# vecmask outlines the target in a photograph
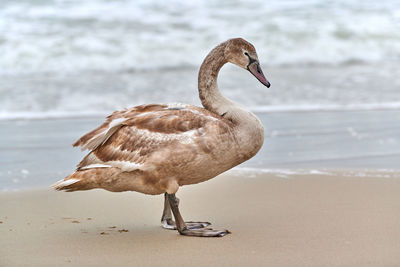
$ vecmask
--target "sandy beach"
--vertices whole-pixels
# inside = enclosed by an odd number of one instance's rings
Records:
[[[0,193],[0,266],[210,266],[397,266],[400,261],[400,180],[396,174],[386,178],[379,177],[379,172],[368,177],[351,177],[338,174],[336,175],[292,175],[287,178],[282,178],[269,174],[255,174],[250,178],[239,175],[226,174],[205,183],[181,188],[178,194],[181,200],[181,211],[186,220],[210,220],[215,228],[225,228],[231,230],[232,234],[222,238],[198,238],[181,236],[175,231],[161,229],[159,224],[163,200],[163,196],[148,196],[133,192],[113,193],[100,190],[71,193],[56,192],[48,189]]]
[[[29,266],[249,266],[307,267],[344,266],[400,266],[400,30],[400,5],[394,0],[294,1],[167,1],[147,0],[35,1],[0,1],[0,222],[0,267]],[[136,192],[113,193],[102,190],[69,193],[53,191],[51,185],[71,174],[87,152],[71,146],[80,137],[98,127],[114,111],[150,103],[183,103],[205,107],[225,118],[226,126],[209,132],[206,121],[219,119],[196,111],[180,117],[180,108],[162,109],[174,116],[157,113],[136,115],[131,119],[118,118],[110,123],[108,132],[122,129],[121,142],[95,163],[118,164],[122,170],[139,172],[174,170],[189,179],[192,174],[203,175],[202,169],[222,168],[255,152],[260,147],[261,127],[243,108],[254,113],[264,126],[264,144],[255,156],[212,180],[200,184],[181,188],[178,192],[181,212],[185,220],[212,222],[213,229],[228,229],[233,233],[221,238],[201,238],[181,236],[177,231],[165,230],[159,225],[165,197],[144,195]],[[167,158],[162,152],[186,145],[194,156],[192,170],[180,160],[163,169],[155,166]],[[192,144],[198,144],[205,153],[218,151],[216,159],[234,159],[213,167]],[[96,133],[93,144],[105,144],[101,133]],[[208,145],[213,139],[227,146]],[[174,171],[161,177],[177,178]],[[130,124],[124,129],[118,128],[120,124]],[[128,131],[136,122],[137,130]],[[121,149],[124,156],[116,156]]]

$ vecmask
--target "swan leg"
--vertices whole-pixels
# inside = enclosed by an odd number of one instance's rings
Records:
[[[163,228],[172,230],[176,230],[176,225],[174,221],[173,220],[170,206],[168,201],[167,194],[166,192],[164,195],[164,206],[163,213],[161,219],[161,223]],[[179,198],[178,201],[179,203]]]
[[[171,209],[167,195],[165,192],[164,197],[164,208],[163,213],[161,219],[161,223],[163,228],[173,230],[177,230],[176,224],[172,217]],[[212,224],[208,222],[196,222],[188,221],[190,222],[185,222],[187,229],[197,229],[206,227]],[[179,206],[179,200],[176,196],[175,198]]]
[[[178,207],[179,203],[178,199],[175,196],[175,194],[166,194],[166,198],[167,198],[170,205],[170,209],[171,209],[176,221],[176,227],[178,231],[181,235],[191,236],[204,237],[221,237],[226,235],[230,233],[230,231],[226,230],[214,230],[209,228],[197,229],[189,229],[187,225],[184,221],[181,215]]]

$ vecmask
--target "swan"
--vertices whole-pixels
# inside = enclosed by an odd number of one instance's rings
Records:
[[[229,230],[215,230],[209,227],[209,222],[184,222],[178,207],[179,201],[175,194],[181,186],[199,183],[210,179],[253,157],[262,146],[264,139],[263,125],[254,114],[223,96],[218,89],[217,80],[219,71],[224,64],[229,62],[249,71],[267,88],[270,84],[262,72],[256,51],[253,45],[241,38],[234,38],[219,44],[205,58],[200,68],[198,76],[198,89],[203,108],[185,104],[147,104],[113,112],[102,125],[81,137],[72,145],[90,151],[77,166],[75,172],[53,185],[56,190],[74,191],[101,188],[114,192],[135,191],[147,194],[164,194],[164,208],[161,219],[162,227],[177,230],[182,236],[219,237],[229,234]]]

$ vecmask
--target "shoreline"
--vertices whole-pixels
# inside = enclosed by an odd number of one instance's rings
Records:
[[[207,182],[192,186],[181,187],[177,195],[181,200],[180,206],[183,217],[187,220],[200,220],[211,221],[216,229],[223,228],[231,230],[233,234],[220,238],[194,238],[181,236],[175,231],[162,229],[159,222],[162,210],[163,196],[148,196],[134,192],[118,193],[96,190],[72,193],[55,192],[50,190],[36,190],[0,193],[0,235],[0,266],[54,266],[89,265],[104,266],[108,265],[171,266],[203,265],[226,266],[250,264],[254,266],[269,265],[280,266],[395,266],[400,260],[400,231],[398,224],[400,217],[400,178],[366,178],[360,177],[295,175],[286,180],[269,174],[258,174],[251,179],[227,173]]]
[[[287,105],[289,106],[282,105],[260,106],[249,107],[249,111],[250,111],[256,114],[273,114],[280,113],[284,114],[291,113],[335,113],[364,112],[377,112],[394,111],[392,112],[400,111],[400,102],[389,102],[385,103],[372,103],[362,104],[358,103],[339,105]],[[16,112],[8,117],[5,117],[4,114],[0,113],[0,122],[5,122],[9,121],[11,122],[35,120],[36,121],[45,120],[84,119],[103,119],[112,113],[114,110],[109,111],[99,112],[79,112],[75,113],[71,112],[46,112],[42,113],[28,112],[24,112],[20,113]],[[193,105],[201,107],[201,104],[196,103],[191,105]],[[126,108],[132,107],[138,105],[130,105]],[[124,109],[122,108],[118,110]]]
[[[294,169],[284,169],[241,167],[234,167],[219,176],[228,176],[236,178],[245,177],[244,179],[251,179],[263,176],[267,179],[293,179],[306,176],[312,178],[318,177],[322,179],[339,176],[344,178],[348,177],[350,178],[354,177],[366,179],[374,179],[378,178],[383,179],[400,179],[400,169],[328,169],[324,168],[320,169],[316,168]],[[6,193],[28,193],[30,192],[52,190],[52,183],[47,185],[42,185],[18,188],[14,189],[0,189],[0,195]]]
[[[394,122],[400,118],[400,111],[326,112],[298,113],[263,113],[257,114],[265,127],[265,137],[263,146],[256,156],[237,167],[263,170],[363,170],[367,169],[376,170],[398,170],[400,158],[400,127]],[[0,141],[0,191],[41,186],[52,184],[70,174],[74,169],[76,164],[87,154],[71,146],[74,141],[103,122],[105,118],[95,118],[30,120],[16,121],[0,121],[0,127],[5,135]]]

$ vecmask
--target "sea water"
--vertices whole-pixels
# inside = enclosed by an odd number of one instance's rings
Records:
[[[77,1],[47,0],[3,1],[0,5],[0,118],[62,117],[107,114],[116,109],[145,103],[164,102],[182,102],[199,105],[197,93],[197,71],[207,52],[220,42],[233,37],[242,37],[254,44],[264,71],[273,86],[268,89],[259,84],[250,74],[236,67],[223,67],[219,83],[222,91],[226,96],[254,110],[260,111],[370,109],[400,109],[400,6],[398,1],[388,0],[374,1],[342,0],[336,1],[314,0],[290,1],[245,1],[121,0],[113,1],[99,0]]]
[[[400,6],[396,0],[340,0],[336,1],[314,0],[250,1],[118,0],[114,1],[98,0],[77,1],[49,0],[0,0],[0,144],[0,190],[10,190],[35,186],[46,186],[69,174],[84,154],[69,146],[76,139],[102,122],[101,118],[115,110],[145,103],[179,102],[200,105],[197,92],[197,73],[202,60],[215,45],[231,37],[242,37],[254,44],[264,72],[272,85],[268,90],[246,71],[234,66],[227,66],[222,69],[219,79],[219,87],[224,95],[256,112],[266,127],[264,146],[256,157],[240,166],[238,170],[253,170],[280,173],[284,176],[292,172],[321,173],[331,169],[348,169],[399,170],[400,122]],[[34,118],[54,118],[57,120],[30,120]]]
[[[265,140],[262,148],[255,157],[231,170],[229,174],[244,177],[251,177],[258,173],[266,173],[285,178],[298,174],[330,176],[332,175],[388,178],[393,177],[399,177],[400,147],[400,124],[396,123],[400,120],[400,110],[383,110],[381,111],[316,111],[312,112],[256,113],[264,125],[265,131]],[[2,137],[0,141],[0,192],[33,187],[47,187],[73,172],[77,164],[85,155],[88,151],[82,152],[77,148],[73,148],[71,144],[81,136],[99,125],[105,119],[100,117],[92,118],[72,118],[25,120],[0,120],[0,126]]]

